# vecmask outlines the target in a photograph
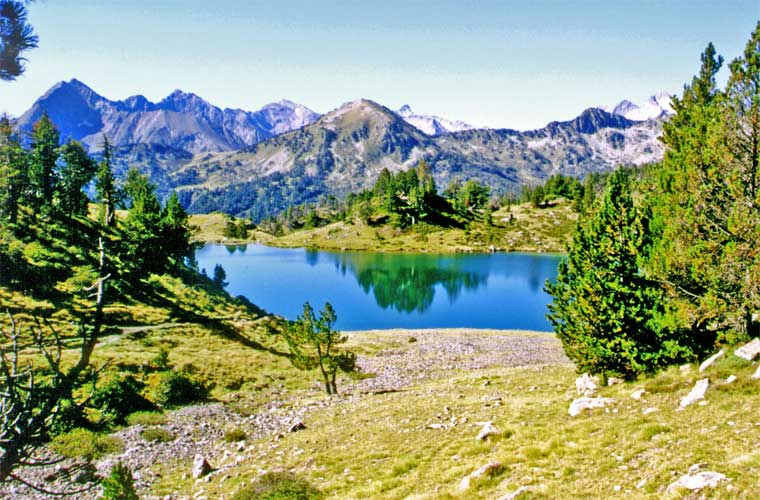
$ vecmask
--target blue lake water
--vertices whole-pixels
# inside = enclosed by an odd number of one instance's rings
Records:
[[[293,319],[301,312],[303,303],[309,301],[316,311],[329,301],[337,313],[337,328],[346,330],[406,328],[464,327],[550,331],[551,327],[545,316],[550,298],[543,290],[546,280],[555,280],[560,257],[552,255],[503,253],[489,254],[400,254],[365,252],[333,252],[302,249],[282,249],[256,245],[228,246],[210,243],[196,252],[199,267],[211,275],[216,264],[221,264],[227,273],[228,291],[234,295],[242,295],[269,312]]]

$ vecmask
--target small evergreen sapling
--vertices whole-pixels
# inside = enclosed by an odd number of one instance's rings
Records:
[[[102,485],[103,489],[103,493],[100,500],[139,500],[134,484],[134,479],[129,468],[125,466],[119,461],[113,467],[109,476],[103,480]]]

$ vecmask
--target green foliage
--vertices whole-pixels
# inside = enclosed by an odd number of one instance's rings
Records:
[[[113,467],[108,477],[105,478],[102,483],[103,493],[99,500],[139,500],[134,484],[134,479],[130,470],[119,461]]]
[[[243,220],[241,220],[236,223],[232,218],[228,218],[226,224],[223,234],[226,238],[241,239],[246,239],[248,236],[248,230],[246,222]]]
[[[27,185],[27,153],[22,147],[17,136],[14,132],[10,120],[3,116],[0,120],[0,225],[10,222],[16,222],[20,198]]]
[[[59,132],[48,116],[44,114],[33,126],[31,150],[28,171],[29,193],[28,203],[34,209],[41,209],[45,212],[49,211],[52,206],[55,181],[55,170],[59,155],[59,145],[60,137]]]
[[[575,362],[580,372],[614,374],[630,378],[641,372],[648,372],[675,362],[691,359],[697,352],[683,332],[671,329],[661,321],[664,311],[661,287],[641,272],[640,263],[647,256],[649,249],[648,218],[646,213],[635,206],[631,195],[632,185],[626,172],[622,169],[615,172],[609,179],[603,200],[596,212],[579,222],[567,259],[561,263],[556,284],[547,283],[547,290],[553,297],[549,318],[569,358]]]
[[[227,430],[224,435],[224,441],[230,443],[238,442],[243,441],[247,439],[247,434],[243,429],[238,427],[239,428],[235,428]]]
[[[158,353],[156,355],[150,362],[151,368],[161,371],[165,371],[170,368],[169,357],[169,350],[165,346],[161,346]]]
[[[27,51],[37,47],[38,38],[28,20],[25,2],[14,0],[3,0],[0,4],[0,25],[2,29],[0,33],[0,81],[12,81],[24,73],[26,60],[23,54]]]
[[[355,369],[356,356],[352,352],[340,349],[340,344],[347,342],[347,337],[343,336],[332,328],[337,318],[334,310],[328,302],[316,318],[313,309],[307,301],[304,305],[302,314],[298,316],[297,320],[289,325],[284,335],[289,347],[291,355],[291,361],[296,368],[303,370],[311,370],[318,367],[324,379],[325,389],[328,394],[337,394],[336,375],[339,370],[348,373]]]
[[[51,449],[55,452],[67,458],[75,458],[80,457],[89,460],[96,460],[108,454],[117,452],[122,450],[124,445],[122,441],[114,437],[95,433],[85,429],[80,428],[54,437],[50,444]]]
[[[164,424],[168,421],[166,417],[163,413],[156,411],[138,411],[128,415],[126,419],[127,424],[131,426],[136,425],[151,426]]]
[[[149,442],[165,443],[174,441],[175,437],[172,433],[165,429],[159,428],[148,428],[142,430],[140,434],[142,438]]]
[[[160,406],[165,407],[178,406],[204,400],[208,395],[208,389],[200,382],[193,379],[188,375],[184,373],[172,371],[165,371],[152,374],[149,379],[148,385],[146,389],[149,399]]]
[[[290,473],[278,472],[264,474],[255,483],[240,490],[232,498],[232,500],[319,500],[323,498],[323,494],[304,480]]]
[[[112,164],[112,151],[111,146],[106,136],[104,134],[102,143],[103,153],[103,158],[97,167],[95,187],[98,201],[100,205],[99,221],[107,227],[111,227],[116,223],[115,214],[115,207],[119,199],[120,194],[116,186],[116,181],[113,173]]]
[[[91,400],[92,406],[101,410],[113,423],[120,424],[124,423],[128,415],[136,411],[143,411],[156,409],[154,405],[141,394],[145,385],[129,375],[124,377],[114,376],[95,391]]]
[[[68,217],[79,216],[87,216],[89,200],[83,189],[92,179],[96,172],[96,165],[80,142],[73,141],[66,144],[60,148],[60,164],[57,170],[57,179],[55,187],[55,202],[56,208],[64,216]]]

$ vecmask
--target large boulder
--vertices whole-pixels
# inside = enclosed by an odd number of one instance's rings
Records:
[[[716,360],[725,355],[725,350],[721,349],[719,352],[708,358],[700,364],[699,368],[699,372],[702,373],[716,361]]]
[[[676,481],[670,484],[667,489],[668,494],[682,489],[691,490],[701,490],[705,488],[714,488],[727,479],[726,476],[718,472],[708,471],[699,472],[700,465],[696,464],[691,467],[688,473],[684,475]]]
[[[472,480],[492,476],[499,472],[503,468],[501,463],[492,461],[480,467],[461,480],[459,487],[460,492],[466,491],[470,488]]]
[[[568,411],[571,417],[577,416],[585,410],[588,410],[598,408],[603,408],[615,403],[617,401],[613,398],[597,397],[593,398],[589,397],[582,397],[574,400],[571,404]]]
[[[598,377],[589,375],[588,373],[584,373],[584,374],[577,378],[575,383],[576,387],[577,393],[584,396],[589,396],[593,395],[596,391],[599,385],[599,381]]]
[[[734,355],[744,359],[748,361],[753,361],[760,353],[760,338],[756,338],[739,348],[734,351]]]
[[[680,408],[682,409],[704,399],[704,396],[709,386],[709,379],[701,379],[696,382],[694,386],[687,396],[681,399],[680,404]]]
[[[197,454],[194,459],[192,473],[193,477],[197,479],[202,477],[210,473],[213,469],[203,455]]]

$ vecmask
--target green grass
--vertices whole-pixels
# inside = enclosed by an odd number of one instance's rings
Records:
[[[127,424],[131,426],[135,425],[152,426],[165,424],[167,421],[166,415],[160,412],[148,411],[144,411],[140,412],[136,412],[127,416]]]
[[[754,367],[726,359],[704,374],[680,371],[676,368],[661,375],[666,382],[658,386],[657,377],[600,389],[600,394],[618,400],[608,411],[598,410],[572,418],[566,411],[575,394],[575,373],[571,365],[556,365],[539,368],[495,368],[441,373],[398,392],[355,398],[343,398],[328,406],[310,411],[305,418],[306,429],[277,440],[270,438],[251,441],[251,449],[258,450],[233,473],[242,480],[255,480],[259,470],[289,470],[334,499],[390,499],[421,498],[494,499],[525,485],[529,489],[518,498],[620,498],[667,498],[663,490],[696,462],[730,477],[731,491],[725,485],[702,493],[707,498],[757,498],[760,492],[755,480],[760,470],[760,453],[755,446],[760,435],[755,417],[760,409],[760,383],[755,382],[751,394],[738,382],[751,380]],[[706,376],[717,380],[707,394],[708,404],[678,411],[678,403],[697,379]],[[491,460],[503,464],[495,477],[479,480],[464,494],[457,489],[462,478]],[[193,492],[191,483],[168,471],[153,493]],[[235,481],[211,482],[205,490],[211,496],[233,495],[240,487]],[[478,422],[491,420],[503,434],[497,439],[477,442]],[[639,401],[629,396],[640,385],[672,388],[647,394]],[[458,417],[458,424],[442,429],[428,429],[429,422],[440,422],[443,415]],[[728,368],[740,378],[736,383],[718,388],[718,380]],[[303,406],[324,398],[314,392],[300,391]],[[495,397],[503,398],[500,407],[484,403]],[[369,346],[380,342],[378,333],[368,337]],[[385,345],[405,346],[404,337]],[[361,344],[361,333],[355,333],[350,340]],[[643,410],[654,407],[658,411],[645,416]],[[483,386],[484,376],[492,383]]]
[[[175,440],[175,436],[170,432],[166,430],[161,428],[151,427],[142,430],[140,434],[143,439],[150,442],[156,442],[161,443],[170,442]]]
[[[118,452],[122,450],[124,445],[122,441],[114,437],[95,433],[85,429],[75,429],[67,433],[55,437],[50,444],[51,449],[62,456],[69,458],[84,458],[88,460],[96,460],[108,454]]]
[[[444,228],[422,224],[401,231],[389,225],[369,225],[358,222],[353,223],[337,222],[316,229],[300,230],[278,237],[258,231],[252,231],[250,240],[277,247],[303,247],[333,250],[405,252],[486,252],[492,247],[504,251],[549,252],[564,252],[567,243],[571,239],[577,215],[572,209],[570,202],[560,199],[550,206],[538,209],[528,203],[500,209],[492,215],[493,225],[489,227],[479,220],[471,222],[467,228]],[[221,214],[193,215],[190,223],[201,228],[193,237],[198,241],[240,243],[240,241],[226,240],[223,235],[224,218]]]

